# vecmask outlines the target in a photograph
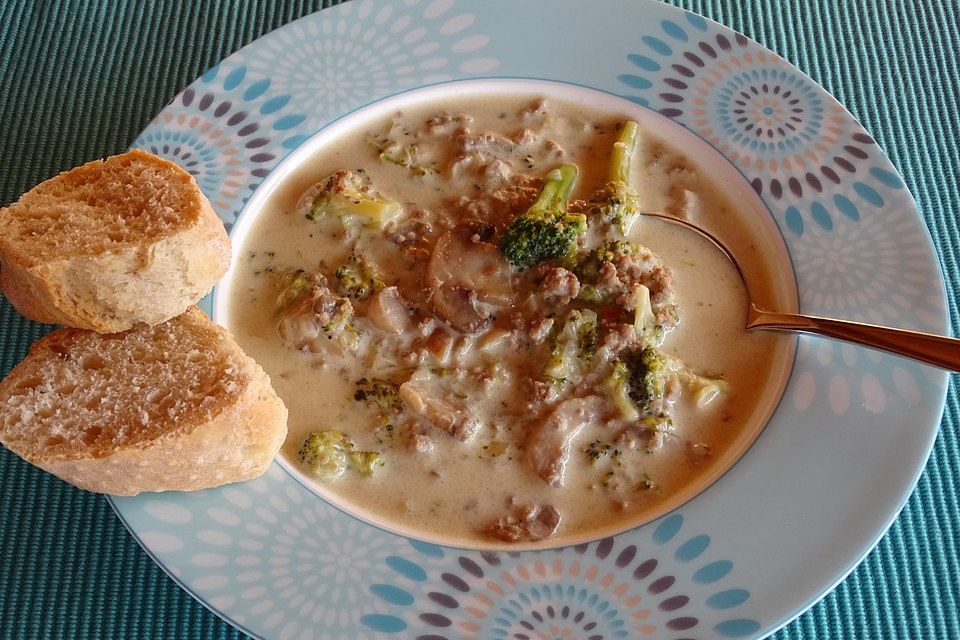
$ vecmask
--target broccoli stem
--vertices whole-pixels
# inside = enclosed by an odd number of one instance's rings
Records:
[[[634,121],[628,121],[623,124],[618,141],[613,144],[609,177],[609,182],[619,182],[629,184],[632,158],[636,150],[638,138],[638,124]]]
[[[564,211],[579,171],[577,166],[573,164],[564,164],[550,172],[546,177],[546,181],[537,200],[530,208],[529,212],[553,212]]]

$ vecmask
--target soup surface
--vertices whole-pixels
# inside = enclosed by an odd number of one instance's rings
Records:
[[[769,265],[754,231],[694,164],[623,114],[603,113],[555,98],[465,96],[459,102],[414,106],[344,134],[303,163],[269,196],[238,252],[229,296],[227,324],[242,346],[261,363],[290,410],[289,435],[281,455],[316,481],[330,499],[367,518],[427,539],[471,546],[560,544],[626,528],[687,497],[741,454],[771,411],[790,349],[788,338],[743,331],[746,295],[733,267],[701,238],[682,228],[634,215],[639,211],[665,211],[719,229],[741,258],[759,303],[778,301]]]

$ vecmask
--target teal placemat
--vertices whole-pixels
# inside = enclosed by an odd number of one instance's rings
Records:
[[[0,0],[0,204],[7,204],[40,180],[83,162],[123,150],[162,106],[208,67],[263,33],[334,2],[193,0]],[[942,259],[955,331],[960,289],[958,214],[960,64],[960,4],[954,0],[670,0],[674,4],[727,24],[782,54],[822,84],[859,118],[901,171],[921,208]],[[77,491],[0,449],[0,639],[101,638],[244,638],[171,582],[128,535],[102,497]],[[775,636],[779,640],[960,638],[960,515],[958,485],[960,452],[956,431],[960,414],[955,389],[951,388],[942,430],[921,482],[902,514],[874,552],[828,597]],[[0,302],[0,376],[22,358],[31,342],[51,328],[22,320],[5,302]]]

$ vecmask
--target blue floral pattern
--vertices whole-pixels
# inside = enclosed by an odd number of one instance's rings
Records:
[[[145,149],[181,164],[193,175],[229,229],[246,200],[281,157],[304,140],[311,131],[305,126],[306,114],[293,108],[290,95],[271,91],[272,80],[252,75],[246,65],[223,63],[211,69],[174,99],[136,140],[132,146]]]
[[[338,7],[339,11],[323,12],[312,20],[301,20],[263,39],[256,58],[251,60],[251,68],[272,80],[279,90],[292,96],[293,102],[308,110],[313,128],[370,101],[371,97],[383,97],[403,89],[450,80],[463,71],[491,71],[499,65],[498,59],[482,55],[491,37],[473,30],[474,15],[460,10],[452,0],[420,1],[386,4],[361,0]]]
[[[674,514],[643,530],[649,535],[609,538],[563,550],[521,554],[462,552],[414,542],[404,557],[393,556],[388,564],[395,571],[390,582],[371,585],[370,592],[389,605],[388,612],[366,615],[360,620],[373,630],[405,631],[417,638],[436,640],[455,638],[554,638],[589,639],[661,637],[666,633],[681,632],[690,637],[702,637],[702,633],[721,633],[727,637],[746,637],[761,628],[756,620],[736,616],[737,609],[751,598],[749,590],[730,584],[736,574],[733,561],[712,557],[709,535],[683,536],[683,515]],[[439,580],[427,580],[429,575],[438,575]]]
[[[781,223],[793,235],[801,236],[810,224],[830,231],[837,216],[858,220],[863,211],[883,207],[882,190],[903,189],[902,181],[883,167],[887,164],[872,138],[830,97],[786,61],[743,36],[729,31],[686,12],[683,21],[661,20],[657,33],[640,37],[641,51],[626,56],[626,70],[617,77],[626,90],[625,97],[679,121],[711,143],[746,175],[757,192],[764,196]]]

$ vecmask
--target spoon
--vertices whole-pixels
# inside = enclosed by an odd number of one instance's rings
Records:
[[[720,250],[736,269],[747,290],[749,301],[746,323],[746,330],[761,329],[765,330],[808,333],[846,341],[903,356],[950,371],[960,371],[960,339],[909,330],[817,316],[769,311],[761,308],[752,300],[748,283],[740,266],[732,253],[717,237],[694,223],[666,214],[654,212],[643,212],[644,216],[653,217],[691,229],[707,239]]]

